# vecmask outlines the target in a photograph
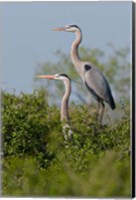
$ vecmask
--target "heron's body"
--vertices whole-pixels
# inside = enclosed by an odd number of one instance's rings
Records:
[[[102,122],[103,112],[104,114],[104,110],[105,104],[104,106],[104,101],[108,103],[112,109],[115,109],[115,103],[112,94],[111,89],[107,80],[100,70],[93,64],[89,62],[85,62],[81,61],[81,60],[78,53],[78,48],[82,40],[82,34],[81,30],[78,26],[74,25],[69,25],[71,26],[67,26],[60,28],[56,28],[53,30],[62,31],[73,32],[76,34],[76,38],[73,42],[71,46],[71,50],[70,55],[71,53],[71,58],[72,62],[82,79],[84,84],[88,90],[94,97],[98,103],[99,109],[99,119],[100,123]]]
[[[113,110],[115,107],[115,105],[114,100],[112,96],[111,90],[107,80],[106,79],[102,73],[96,68],[90,64],[91,65],[87,65],[91,68],[87,70],[86,70],[84,75],[85,79],[83,80],[87,88],[98,102],[102,101],[100,100],[107,102]]]

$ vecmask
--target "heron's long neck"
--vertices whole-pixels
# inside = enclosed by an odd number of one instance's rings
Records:
[[[77,70],[78,72],[78,69],[81,65],[81,61],[79,56],[78,53],[78,49],[80,42],[81,44],[82,38],[82,34],[80,30],[78,30],[74,33],[76,34],[76,38],[73,42],[71,48],[71,58],[73,63]]]
[[[69,99],[71,92],[71,84],[69,80],[65,80],[67,81],[64,81],[65,87],[65,93],[62,99],[61,106],[61,121],[69,121],[69,116],[68,107]]]

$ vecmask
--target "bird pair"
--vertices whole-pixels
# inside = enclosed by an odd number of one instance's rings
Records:
[[[81,60],[78,53],[78,47],[82,40],[82,32],[80,28],[76,25],[68,25],[68,26],[56,28],[52,29],[55,31],[59,31],[74,32],[76,36],[76,38],[73,42],[71,46],[71,52],[70,50],[71,58],[72,62],[83,81],[83,83],[86,87],[87,89],[93,96],[98,103],[98,119],[100,124],[102,124],[102,122],[104,111],[105,106],[104,101],[109,104],[112,109],[115,109],[116,107],[113,96],[112,95],[111,89],[108,82],[106,78],[98,68],[93,64],[89,62],[81,61]],[[54,75],[47,75],[39,76],[39,78],[46,78],[50,79],[61,80],[64,82],[65,86],[65,93],[62,99],[61,108],[61,121],[69,121],[68,104],[71,91],[71,81],[69,77],[65,74],[56,74]]]

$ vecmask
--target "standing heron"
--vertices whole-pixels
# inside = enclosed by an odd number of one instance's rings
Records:
[[[67,132],[70,137],[72,133],[73,133],[71,129],[70,131],[69,120],[70,120],[69,116],[69,112],[68,108],[69,104],[69,100],[71,92],[71,79],[65,74],[57,74],[53,75],[39,75],[38,78],[42,78],[58,80],[62,80],[65,86],[65,92],[62,99],[61,104],[61,108],[60,115],[61,121],[65,123],[65,125],[63,127],[63,132],[65,139],[67,139],[66,132]]]
[[[98,103],[98,116],[100,124],[102,123],[103,113],[104,115],[104,110],[105,106],[104,101],[109,104],[112,109],[115,109],[116,107],[112,94],[111,89],[108,82],[106,78],[98,68],[93,64],[89,62],[81,61],[78,52],[78,47],[82,40],[82,32],[80,28],[76,25],[68,25],[64,27],[55,28],[52,30],[59,31],[74,32],[76,36],[76,38],[73,42],[71,46],[71,56],[72,62],[74,65],[77,71],[81,77],[83,81],[84,84],[88,90],[94,97],[95,99]]]

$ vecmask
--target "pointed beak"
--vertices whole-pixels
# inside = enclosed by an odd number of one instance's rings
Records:
[[[65,27],[59,27],[55,28],[51,29],[51,30],[56,31],[65,31]]]
[[[50,79],[54,79],[56,77],[53,75],[40,75],[36,77],[38,78],[42,78],[45,79],[43,78]]]

